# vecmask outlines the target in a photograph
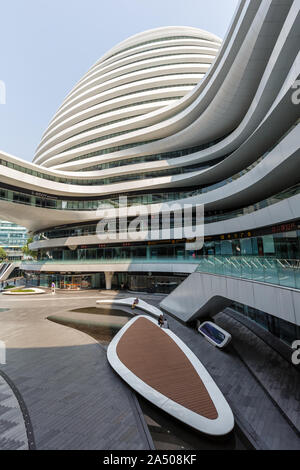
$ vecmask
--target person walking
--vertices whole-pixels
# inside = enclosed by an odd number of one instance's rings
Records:
[[[56,287],[55,282],[52,282],[51,287],[52,295],[54,295],[56,290]]]

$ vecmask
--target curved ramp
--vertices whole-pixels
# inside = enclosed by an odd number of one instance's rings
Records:
[[[238,302],[244,304],[295,324],[300,325],[300,313],[299,309],[300,301],[300,291],[295,289],[248,280],[224,276],[205,273],[195,272],[186,279],[168,296],[159,304],[161,308],[183,322],[189,322],[198,318],[215,315],[234,302]]]

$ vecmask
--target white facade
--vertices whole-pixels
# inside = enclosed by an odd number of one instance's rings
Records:
[[[133,216],[146,207],[152,214],[164,212],[163,202],[189,203],[194,207],[204,204],[206,217],[205,236],[211,237],[266,228],[275,224],[297,223],[300,218],[299,193],[299,130],[300,106],[293,101],[294,85],[300,73],[299,35],[300,27],[299,1],[241,0],[223,43],[216,35],[195,28],[181,27],[160,28],[135,35],[115,47],[94,64],[68,95],[49,124],[36,151],[32,164],[0,151],[0,215],[38,234],[31,248],[42,251],[83,246],[95,246],[98,242],[96,234],[90,233],[45,236],[44,231],[54,231],[61,227],[96,223],[99,217],[98,209],[105,209],[108,219],[117,207],[121,219],[127,211],[118,205],[119,196],[127,196]],[[33,271],[111,272],[115,271],[191,273],[198,267],[195,261],[167,260],[102,260],[90,262],[55,260],[51,256],[41,264],[30,264],[26,269]]]

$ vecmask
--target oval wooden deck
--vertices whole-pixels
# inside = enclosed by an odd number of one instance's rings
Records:
[[[154,319],[144,316],[139,316],[127,323],[111,342],[108,349],[108,359],[111,365],[119,374],[122,378],[138,392],[157,406],[194,428],[211,435],[224,435],[232,430],[234,423],[233,415],[227,402],[207,371],[197,358],[179,338],[169,330],[160,329]]]
[[[176,343],[161,329],[144,317],[141,317],[128,329],[126,334],[122,336],[117,347],[117,354],[123,364],[145,383],[165,396],[188,409],[209,419],[216,419],[218,414],[214,404],[204,384],[189,360]]]

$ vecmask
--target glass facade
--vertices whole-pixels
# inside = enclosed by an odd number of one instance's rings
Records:
[[[206,238],[202,249],[197,251],[186,251],[186,240],[172,240],[141,242],[112,243],[92,245],[80,245],[71,250],[67,247],[47,248],[38,250],[38,263],[57,263],[66,264],[70,263],[95,264],[134,262],[153,263],[179,263],[184,262],[197,264],[197,271],[213,274],[235,277],[300,289],[300,222],[293,222],[250,232],[223,235]],[[61,228],[35,235],[35,240],[42,240],[46,238],[77,236],[94,233],[95,225],[87,225]]]
[[[17,190],[7,186],[0,188],[0,200],[39,207],[43,207],[48,209],[86,211],[91,210],[115,208],[119,208],[119,197],[114,196],[103,198],[103,197],[96,200],[86,198],[81,200],[67,199],[59,199],[46,194],[31,192],[25,193]],[[206,214],[205,219],[206,223],[216,222],[249,214],[255,211],[269,206],[299,193],[300,189],[300,183],[267,199],[243,208],[232,211],[215,212]],[[139,193],[138,195],[130,193],[122,193],[122,196],[127,196],[127,202],[128,206],[152,204],[179,200],[195,196],[205,191],[201,190],[196,190],[145,194]]]
[[[218,143],[221,139],[209,143],[186,149],[156,154],[134,157],[95,165],[79,170],[80,171],[84,171],[101,170],[123,166],[129,164],[148,162],[169,159],[177,158],[195,153]],[[9,168],[44,179],[61,183],[79,185],[104,184],[102,179],[89,178],[88,180],[62,177],[58,177],[50,174],[39,171],[10,162],[0,158],[0,165],[6,166]],[[227,155],[225,156],[214,160],[210,163],[199,164],[198,167],[202,169],[206,169],[213,165],[222,161]],[[80,156],[69,161],[75,161],[83,159],[85,156]],[[97,152],[94,152],[88,156],[96,156]]]
[[[82,290],[99,288],[105,285],[104,277],[103,273],[82,274],[70,273],[43,273],[25,272],[26,285],[34,287],[37,286],[50,288],[52,283],[55,282],[56,287],[60,289],[75,290]],[[103,278],[101,283],[100,277]]]
[[[292,223],[275,226],[265,230],[266,233],[258,234],[259,230],[255,231],[247,231],[243,233],[222,235],[214,239],[206,239],[203,249],[203,255],[207,257],[211,256],[213,257],[224,256],[231,257],[254,256],[258,257],[262,256],[271,258],[286,259],[300,259],[300,222],[294,222]]]
[[[101,263],[110,262],[121,262],[132,261],[133,259],[151,263],[153,261],[160,263],[173,261],[176,262],[186,261],[199,263],[200,255],[193,251],[185,251],[185,242],[177,243],[155,243],[149,242],[149,244],[132,244],[126,243],[121,246],[100,245],[92,246],[79,246],[76,250],[72,250],[67,247],[54,249],[39,250],[38,255],[38,261],[45,262],[89,262],[93,261]]]
[[[112,288],[119,289],[124,289],[137,292],[162,293],[168,294],[173,290],[186,278],[186,274],[178,275],[171,275],[164,273],[131,273],[124,272],[120,273],[115,273],[112,280]],[[25,272],[26,286],[51,287],[52,282],[55,282],[57,288],[70,290],[105,289],[105,276],[103,272],[82,274],[74,273],[45,273]]]

